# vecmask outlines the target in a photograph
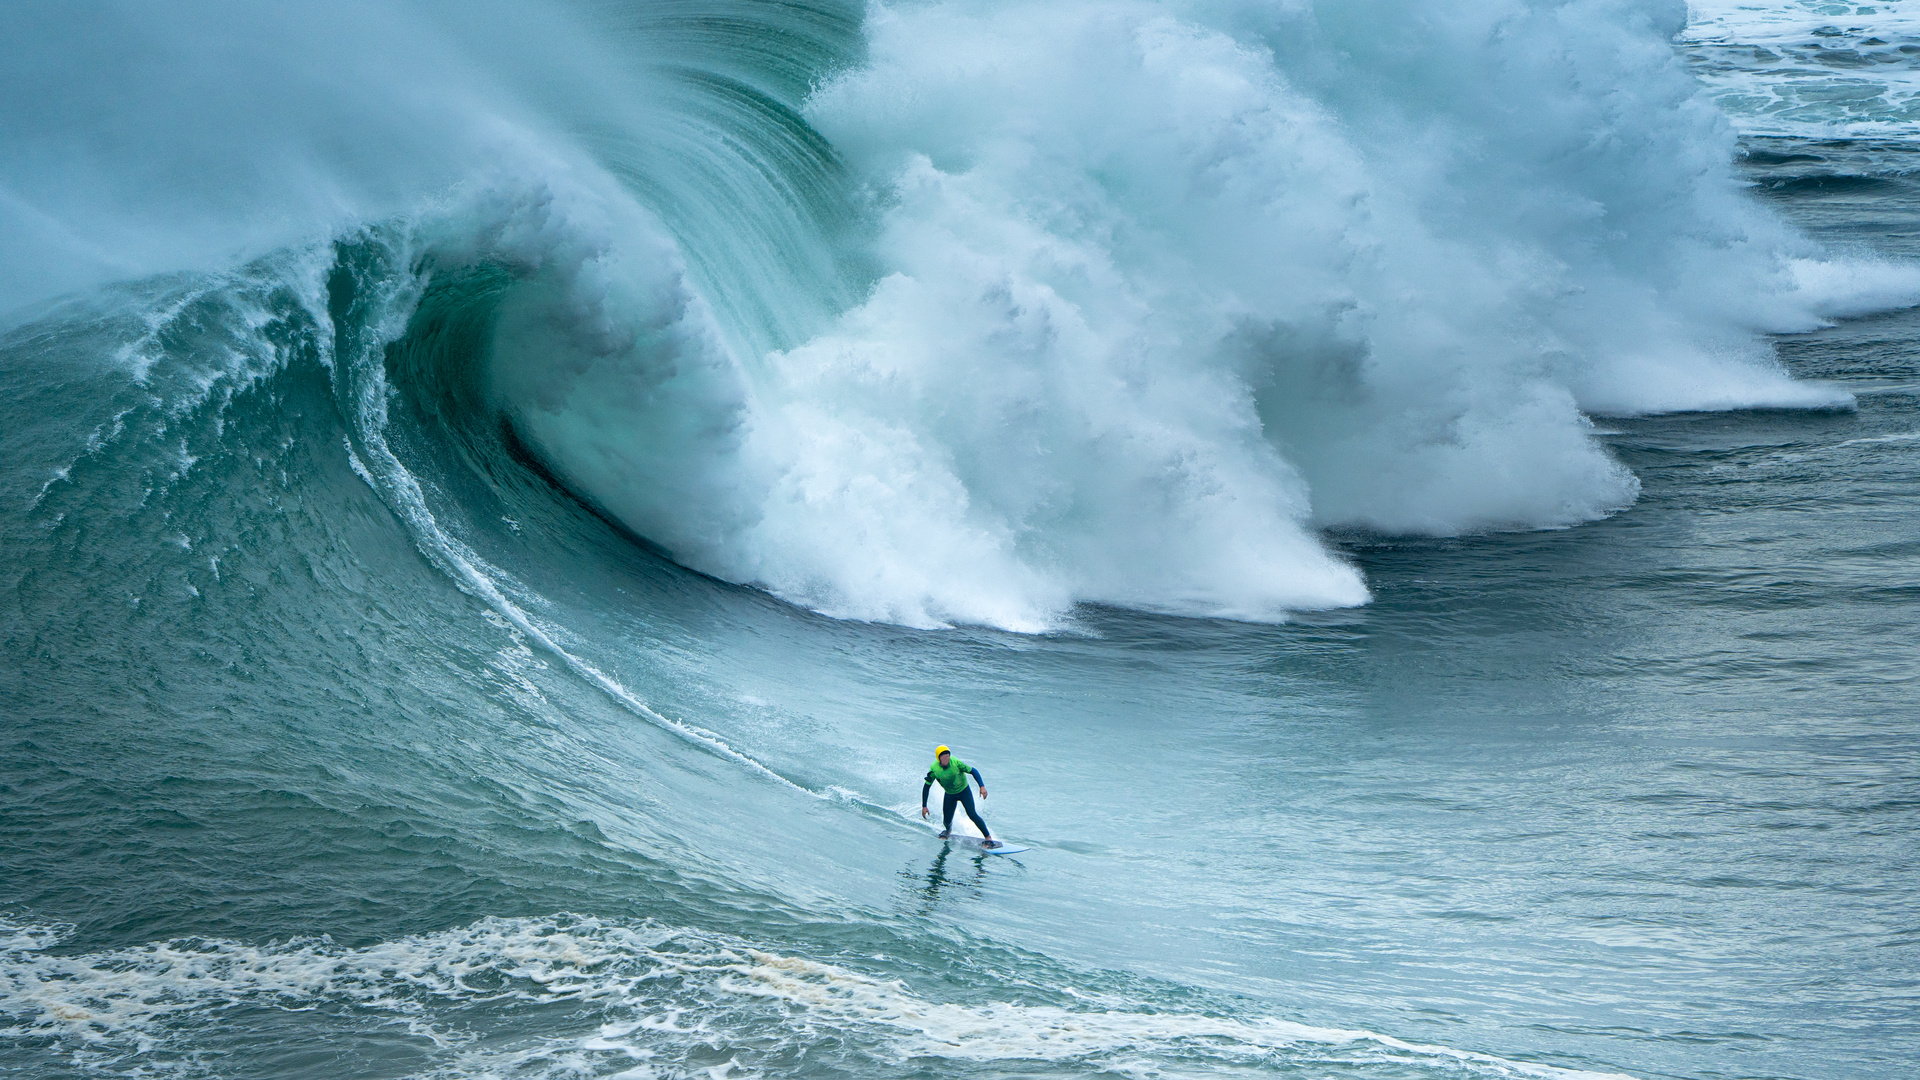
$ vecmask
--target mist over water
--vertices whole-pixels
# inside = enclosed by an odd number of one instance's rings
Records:
[[[1914,1057],[1914,604],[1920,597],[1920,194],[1913,187],[1908,4],[1565,2],[582,2],[190,4],[0,9],[0,649],[0,1067],[46,1077],[1121,1075],[1881,1077]],[[993,781],[987,818],[1033,851],[1000,859],[933,842],[911,794],[934,742],[950,742]]]

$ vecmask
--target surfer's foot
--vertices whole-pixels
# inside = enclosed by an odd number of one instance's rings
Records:
[[[991,848],[999,846],[999,842],[989,838],[983,841],[982,846],[985,848]]]
[[[950,831],[943,830],[938,834],[938,838],[945,839],[950,838]]]

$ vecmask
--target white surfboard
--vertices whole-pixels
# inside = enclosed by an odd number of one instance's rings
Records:
[[[999,840],[993,848],[985,847],[983,838],[956,833],[947,838],[949,842],[968,846],[987,854],[1004,855],[1029,851],[1030,847]]]

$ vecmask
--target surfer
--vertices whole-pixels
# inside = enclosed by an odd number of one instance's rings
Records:
[[[986,824],[976,809],[969,785],[969,776],[979,785],[980,795],[984,799],[988,793],[983,780],[978,770],[953,757],[949,747],[943,745],[936,748],[936,760],[925,776],[921,798],[923,819],[929,816],[927,797],[933,783],[937,780],[945,791],[943,829],[939,836],[944,839],[950,836],[956,804],[964,807],[968,816],[979,829],[984,839],[982,846],[988,848],[998,847]]]

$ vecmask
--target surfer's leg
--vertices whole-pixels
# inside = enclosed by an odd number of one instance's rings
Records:
[[[964,807],[968,816],[979,829],[985,839],[991,840],[991,834],[986,824],[977,811],[972,794],[972,789],[968,788],[959,793],[958,798]],[[951,815],[951,809],[949,809],[949,822]]]
[[[955,809],[962,796],[951,793],[946,793],[944,798],[943,815],[943,825],[942,836],[947,836],[951,831]]]

